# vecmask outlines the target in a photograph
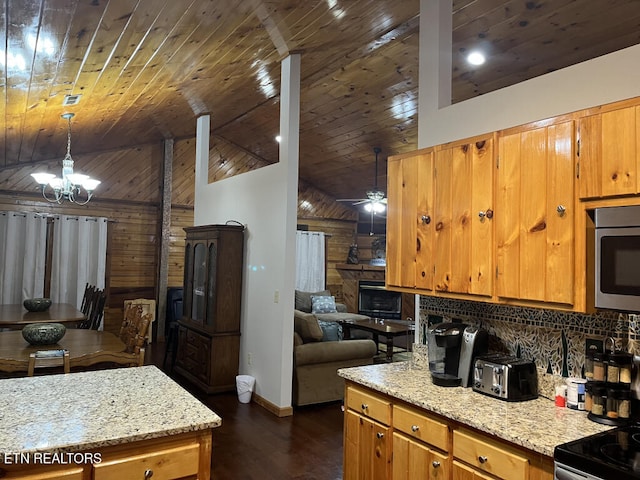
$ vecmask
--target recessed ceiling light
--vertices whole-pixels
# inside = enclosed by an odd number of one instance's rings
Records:
[[[467,57],[467,62],[475,66],[484,64],[486,60],[485,55],[478,51],[473,51]]]

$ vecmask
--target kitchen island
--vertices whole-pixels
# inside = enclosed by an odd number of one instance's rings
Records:
[[[554,446],[612,428],[588,420],[586,413],[556,406],[553,401],[542,397],[524,402],[508,402],[474,392],[471,388],[437,386],[432,384],[429,369],[412,367],[408,361],[397,363],[365,366],[339,370],[339,375],[346,380],[345,457],[345,480],[356,477],[369,468],[387,470],[389,479],[393,468],[393,478],[419,478],[404,471],[395,472],[403,469],[403,452],[414,452],[405,443],[423,446],[430,453],[428,465],[436,465],[447,473],[434,478],[485,478],[477,475],[484,473],[511,480],[519,478],[542,479],[552,478]],[[367,439],[359,425],[366,424],[367,420],[373,420],[374,439]],[[360,447],[373,441],[376,453],[371,457]],[[408,458],[411,453],[406,453],[406,465],[419,463]]]
[[[21,478],[28,473],[38,473],[43,478],[79,478],[149,478],[153,473],[162,478],[191,478],[208,479],[210,475],[212,429],[221,425],[221,418],[153,365],[66,374],[0,380],[0,404],[4,405],[0,413],[0,467],[6,478]],[[52,472],[53,476],[47,477],[45,472]]]

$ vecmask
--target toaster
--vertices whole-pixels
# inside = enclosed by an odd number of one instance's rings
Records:
[[[537,369],[533,361],[518,358],[501,354],[478,356],[474,364],[474,378],[472,390],[507,401],[523,401],[537,398],[538,391]]]

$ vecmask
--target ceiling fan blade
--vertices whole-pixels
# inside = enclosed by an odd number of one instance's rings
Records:
[[[368,199],[359,198],[356,198],[352,199],[338,199],[335,201],[342,202],[357,202],[368,201]]]
[[[372,202],[368,199],[361,199],[359,200],[354,202],[353,205],[359,205]]]

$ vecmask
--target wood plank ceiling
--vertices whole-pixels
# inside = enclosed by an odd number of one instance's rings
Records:
[[[302,52],[300,177],[336,198],[359,196],[373,186],[374,146],[382,147],[380,185],[386,184],[384,161],[387,156],[408,151],[417,147],[419,0],[184,0],[4,0],[0,6],[0,34],[5,44],[0,50],[0,89],[4,111],[0,131],[0,170],[63,157],[66,146],[66,121],[59,117],[64,111],[74,112],[72,153],[77,154],[192,137],[198,115],[212,114],[212,134],[270,163],[277,161],[277,148],[280,60],[290,52]],[[453,26],[453,103],[632,45],[640,43],[640,10],[637,0],[566,0],[542,1],[454,0],[452,4]],[[463,60],[470,49],[481,45],[491,57],[484,68],[472,68]],[[79,105],[63,106],[65,95],[82,95]]]

